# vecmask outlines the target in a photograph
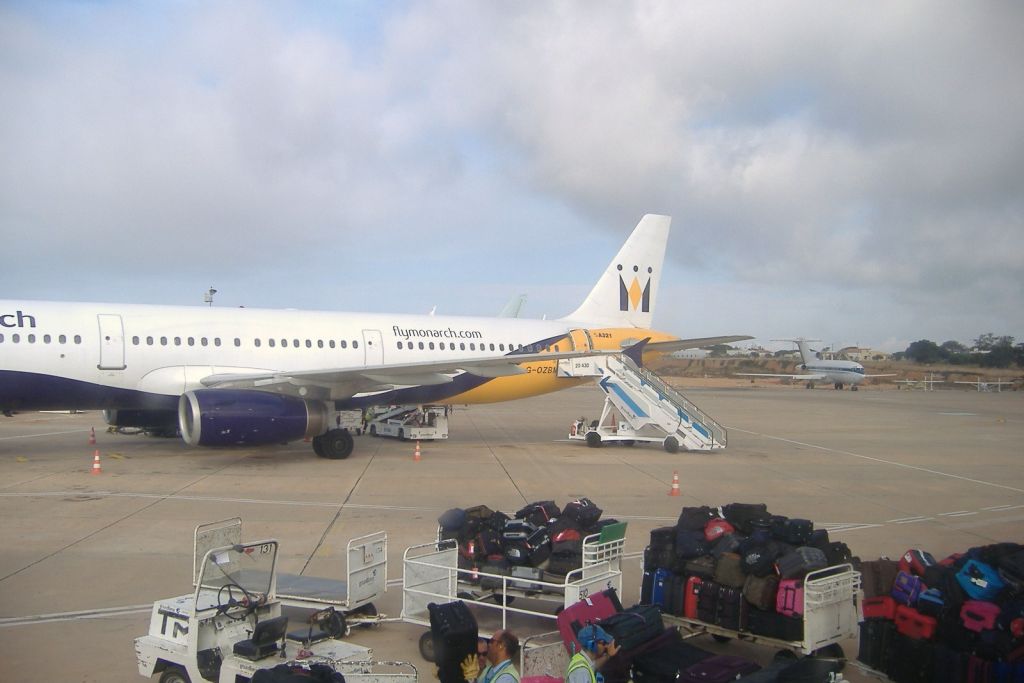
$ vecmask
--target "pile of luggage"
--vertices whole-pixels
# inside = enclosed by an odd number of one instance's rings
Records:
[[[645,550],[641,603],[659,605],[665,614],[685,617],[737,631],[744,631],[788,641],[800,641],[803,637],[803,582],[807,573],[855,561],[846,543],[830,541],[827,529],[816,529],[810,520],[770,514],[765,504],[732,503],[718,508],[706,507],[683,507],[676,525],[651,530],[650,543]]]
[[[928,552],[917,549],[909,550],[897,561],[882,559],[862,563],[864,599],[858,659],[872,668],[884,672],[897,683],[960,681],[1024,681],[1024,546],[1014,543],[1001,543],[969,549],[938,561]]]
[[[599,532],[605,526],[617,523],[615,519],[601,519],[602,509],[587,497],[568,502],[562,509],[552,500],[532,502],[517,511],[513,517],[483,505],[448,510],[439,517],[440,540],[456,540],[458,544],[460,569],[475,570],[484,574],[518,577],[523,581],[510,582],[511,587],[526,590],[539,589],[533,581],[545,581],[548,574],[561,577],[582,566],[583,542],[586,536]],[[462,574],[467,581],[479,580],[483,589],[500,588],[500,580],[485,576],[476,580],[475,573]]]

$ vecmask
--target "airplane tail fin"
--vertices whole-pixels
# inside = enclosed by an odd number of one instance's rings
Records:
[[[671,220],[669,216],[648,214],[643,217],[579,308],[564,319],[593,326],[650,328],[663,264]]]
[[[814,361],[818,360],[817,352],[810,348],[808,344],[810,342],[819,341],[821,340],[807,339],[800,337],[802,338],[790,339],[774,339],[771,341],[778,341],[791,342],[796,344],[800,352],[803,364],[805,365]]]

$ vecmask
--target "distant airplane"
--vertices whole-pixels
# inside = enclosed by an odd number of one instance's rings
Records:
[[[867,375],[862,364],[853,361],[839,360],[820,360],[814,351],[809,348],[808,342],[817,340],[799,339],[781,339],[772,341],[784,341],[796,343],[800,351],[803,362],[799,368],[807,373],[802,374],[736,373],[741,376],[789,378],[806,381],[808,390],[813,388],[816,381],[831,382],[836,390],[842,390],[848,383],[852,391],[857,391],[857,385],[866,378],[896,376],[893,374],[881,374]]]
[[[933,374],[929,374],[928,376],[918,380],[909,379],[895,380],[894,383],[904,385],[908,389],[928,391],[933,391],[936,381],[942,381],[935,379]]]
[[[106,409],[111,425],[180,434],[190,446],[257,446],[310,438],[316,455],[334,459],[348,458],[355,446],[351,433],[338,422],[335,411],[385,405],[490,403],[534,396],[594,381],[589,363],[569,360],[621,352],[636,341],[644,353],[664,354],[681,349],[751,339],[747,336],[683,339],[650,329],[671,221],[669,216],[645,215],[577,310],[560,320],[424,315],[315,312],[309,311],[0,300],[0,410],[7,412],[31,410]]]
[[[980,375],[976,381],[956,381],[953,383],[976,386],[978,392],[987,392],[992,391],[997,392],[1001,392],[1001,387],[1004,385],[1010,386],[1014,383],[1011,381],[1002,381],[1001,378],[996,381],[982,381]]]

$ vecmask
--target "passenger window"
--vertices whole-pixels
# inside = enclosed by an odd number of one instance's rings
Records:
[[[188,337],[187,340],[188,346],[190,346],[190,347],[195,345],[195,339],[192,337]]]
[[[140,342],[140,338],[137,336],[133,336],[132,339],[132,343],[137,346]]]
[[[181,344],[181,338],[179,337],[174,337],[174,345],[176,346],[180,346]]]
[[[336,348],[335,347],[335,342],[332,338],[332,340],[329,340],[329,347],[332,349]]]
[[[219,337],[215,337],[217,338],[214,338],[214,344],[217,348],[221,346],[221,340]],[[240,344],[240,340],[238,340],[239,342]]]
[[[299,348],[300,346],[300,340],[296,339],[293,339],[293,347],[295,348]]]
[[[403,349],[403,343],[402,341],[398,341],[397,343],[397,347],[399,350]]]
[[[163,335],[160,339],[160,343],[162,346],[166,346],[168,342],[168,341],[167,337],[163,337]]]
[[[505,350],[505,346],[504,343],[500,343],[502,344],[499,344],[499,349],[500,351],[504,351]]]
[[[206,337],[202,337],[201,339],[200,337],[200,342],[201,346],[205,347],[208,346],[208,340]]]
[[[323,349],[324,347],[324,345],[323,340],[317,340],[317,344],[318,348]]]
[[[356,350],[359,346],[359,342],[357,340],[353,340],[352,344],[352,348]]]
[[[13,343],[19,343],[20,341],[20,335],[16,333],[12,334],[11,338]]]
[[[419,342],[418,344],[418,348],[423,351],[425,347],[423,342]]]
[[[312,348],[312,344],[311,340],[307,339],[306,341],[305,339],[305,344],[306,348]]]
[[[470,349],[471,351],[475,351],[476,350],[475,343],[470,343]]]
[[[341,340],[340,343],[340,348],[345,349],[347,348],[347,341],[345,340]]]
[[[152,346],[154,342],[154,338],[151,336],[147,336],[146,341],[146,342],[148,346]]]
[[[428,347],[430,350],[434,350],[435,348],[435,346],[433,342],[429,342]]]
[[[489,346],[490,351],[495,351],[495,344],[493,343],[492,342]]]
[[[465,351],[466,345],[465,347],[465,343],[460,343],[460,349],[461,351]]]
[[[280,344],[282,348],[287,348],[288,346],[288,340],[286,339],[280,339]]]
[[[271,338],[268,341],[269,346],[273,348],[274,346],[275,348],[276,343],[275,339]]]
[[[1,332],[0,334],[0,343],[3,343],[4,339],[4,336]]]
[[[46,333],[43,337],[43,341],[46,345],[51,343],[51,335],[47,334]]]
[[[29,343],[35,343],[36,339],[35,335],[34,334],[30,334],[26,336]]]
[[[65,335],[61,334],[58,338],[58,342],[61,344],[66,344],[67,339]]]
[[[260,348],[261,346],[261,341],[259,338],[255,338],[254,341],[254,345],[256,348]]]
[[[75,344],[81,344],[82,340],[81,336],[79,335],[74,335],[74,336],[73,340]]]

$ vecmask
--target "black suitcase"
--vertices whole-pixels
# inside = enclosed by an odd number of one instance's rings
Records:
[[[565,504],[561,514],[575,521],[582,529],[587,529],[595,525],[600,518],[603,510],[586,497]]]
[[[537,501],[528,504],[515,513],[515,518],[527,521],[537,527],[546,526],[561,515],[560,510],[554,501]]]
[[[676,527],[666,526],[652,529],[650,533],[650,548],[655,549],[670,548],[674,547],[676,532]]]
[[[676,555],[681,558],[693,558],[702,556],[710,553],[710,545],[706,540],[702,530],[698,531],[683,529],[679,529],[677,532],[674,546]]]
[[[778,613],[773,610],[762,610],[750,608],[747,613],[747,629],[752,633],[792,642],[801,641],[803,637],[803,619],[799,617],[790,617]]]
[[[810,538],[813,531],[813,524],[810,520],[793,518],[778,517],[773,520],[771,530],[773,535],[776,539],[796,546],[800,546],[806,544]]]
[[[735,631],[746,630],[748,625],[748,604],[743,598],[742,589],[720,585],[716,605],[715,625]]]
[[[681,575],[674,575],[670,578],[671,586],[669,604],[669,613],[678,617],[683,615],[685,596],[685,589],[687,578]]]
[[[894,640],[895,654],[888,673],[896,683],[931,683],[933,668],[933,643],[925,640],[916,640],[897,633]]]
[[[706,580],[697,585],[697,619],[705,623],[714,624],[717,614],[717,604],[720,585],[710,580]]]
[[[466,683],[462,673],[461,663],[468,655],[477,653],[478,629],[476,619],[462,600],[443,604],[429,603],[428,608],[435,659],[438,669],[438,677],[442,683]]]
[[[808,573],[828,566],[825,554],[821,549],[803,546],[777,559],[776,564],[777,572],[783,579],[802,578]]]
[[[722,511],[724,518],[728,521],[739,531],[745,534],[749,534],[753,528],[752,522],[755,520],[762,520],[768,518],[767,505],[762,503],[731,503],[722,507]]]
[[[690,644],[682,639],[677,629],[671,628],[665,630],[661,635],[635,650],[622,651],[622,655],[631,660],[634,683],[674,683],[679,673],[700,662],[713,656],[712,653]]]
[[[547,563],[547,572],[564,576],[574,570],[579,569],[582,565],[582,553],[569,551],[565,552],[560,551],[558,552],[552,552]]]
[[[665,630],[660,609],[657,605],[636,605],[604,619],[600,623],[601,627],[613,637],[619,647],[628,650],[634,649],[656,638]]]

